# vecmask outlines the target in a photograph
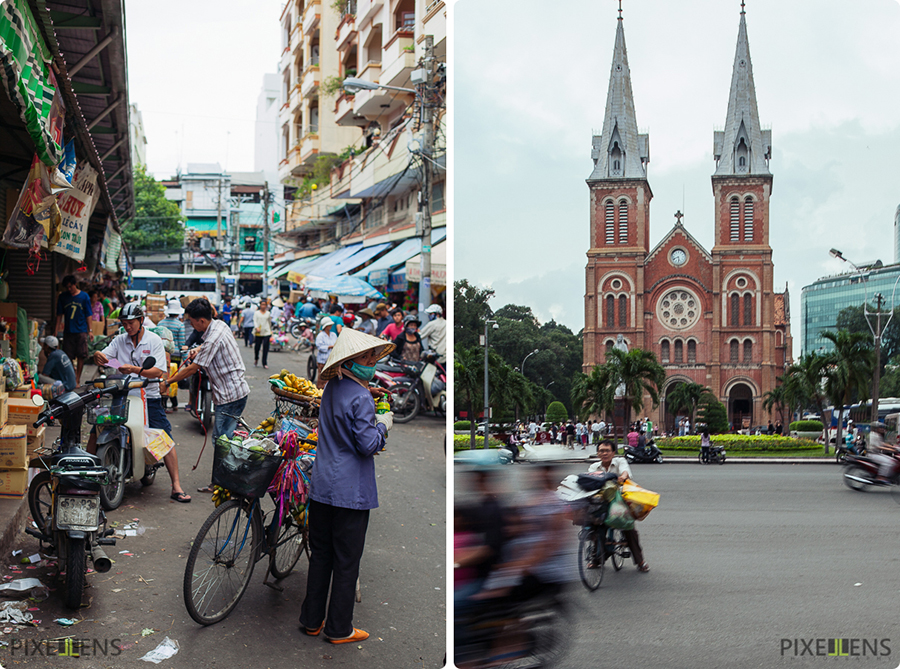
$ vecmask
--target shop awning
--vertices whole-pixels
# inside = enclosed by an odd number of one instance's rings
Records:
[[[342,261],[355,254],[363,248],[362,243],[357,243],[339,249],[323,256],[315,264],[305,267],[302,273],[314,275],[318,277],[326,277],[335,276],[333,269],[336,266]]]
[[[392,244],[388,242],[368,247],[364,247],[351,256],[339,262],[331,268],[331,276],[338,276],[348,272],[358,267],[367,262],[372,258],[387,250]],[[318,271],[317,274],[322,275]]]
[[[388,284],[388,276],[391,270],[401,266],[420,251],[421,243],[419,238],[411,238],[403,241],[393,249],[367,267],[351,275],[355,277],[365,279],[371,284],[377,286],[384,286]],[[432,243],[434,244],[446,238],[446,228],[441,227],[432,231]]]
[[[268,274],[268,278],[279,278],[284,276],[290,272],[302,272],[302,268],[312,263],[323,256],[320,254],[315,255],[292,261],[284,264],[277,268],[270,270]]]
[[[431,256],[431,281],[432,285],[446,285],[446,243],[445,241],[433,246]],[[407,261],[405,266],[407,282],[419,282],[421,278],[421,254],[418,254]]]

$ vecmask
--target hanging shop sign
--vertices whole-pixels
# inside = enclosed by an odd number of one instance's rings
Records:
[[[3,0],[0,4],[0,78],[9,98],[15,106],[35,146],[36,153],[45,165],[55,166],[63,156],[62,137],[65,109],[56,81],[50,66],[52,57],[26,0]]]
[[[85,254],[88,223],[97,201],[97,173],[88,163],[80,163],[76,169],[73,181],[73,188],[58,197],[59,205],[62,215],[61,232],[60,239],[55,250],[78,261],[84,260]]]

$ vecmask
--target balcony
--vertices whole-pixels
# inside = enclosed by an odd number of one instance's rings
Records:
[[[336,49],[340,51],[350,44],[355,38],[357,34],[355,17],[351,14],[345,14],[342,18],[335,35]]]
[[[358,0],[357,19],[358,25],[363,26],[383,7],[383,0]]]
[[[283,182],[292,177],[299,175],[304,171],[304,167],[300,158],[300,153],[299,146],[294,146],[286,158],[282,159],[279,165],[279,180]]]
[[[320,140],[318,132],[318,125],[309,125],[298,146],[301,166],[308,166],[313,163],[320,150]]]
[[[398,30],[389,40],[383,48],[382,60],[383,66],[379,84],[401,87],[407,87],[410,79],[410,74],[417,64],[414,49],[414,31]]]
[[[302,30],[303,34],[308,36],[312,34],[312,31],[319,25],[321,14],[321,0],[311,0],[307,5],[304,11],[302,25]]]
[[[364,127],[370,122],[362,116],[355,113],[354,108],[354,96],[341,93],[338,97],[335,106],[335,123],[340,126],[359,126]]]
[[[390,95],[386,95],[384,91],[378,90],[371,91],[365,90],[361,90],[355,94],[354,106],[354,110],[358,115],[375,117],[382,112],[380,105],[383,103],[388,104]],[[358,75],[358,78],[374,83],[380,83],[381,62],[369,61]]]
[[[300,83],[298,82],[291,90],[289,102],[289,109],[291,114],[296,113],[299,109],[303,99]]]
[[[317,90],[320,84],[320,69],[318,64],[311,64],[305,68],[300,80],[300,93],[303,98],[309,98],[311,94]]]

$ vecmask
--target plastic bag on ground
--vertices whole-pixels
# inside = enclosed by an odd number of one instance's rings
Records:
[[[162,642],[157,647],[140,658],[141,660],[157,664],[176,655],[179,650],[179,645],[177,641],[173,640],[166,636]]]

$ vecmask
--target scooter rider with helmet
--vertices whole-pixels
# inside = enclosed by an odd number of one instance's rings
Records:
[[[126,332],[115,337],[103,351],[98,351],[94,356],[95,364],[106,365],[111,358],[120,361],[119,372],[125,374],[132,374],[147,378],[155,378],[162,379],[167,373],[164,367],[166,359],[163,340],[144,326],[144,309],[138,302],[130,302],[121,309],[119,319]],[[158,384],[150,384],[146,389],[147,418],[149,427],[164,430],[171,438],[172,432]],[[174,446],[163,459],[164,463],[172,481],[171,499],[183,503],[191,502],[191,497],[184,492],[179,479],[177,454]],[[154,366],[146,370],[142,370],[142,362],[151,355],[156,361]],[[96,434],[92,432],[87,447],[89,452],[94,453],[96,449]]]
[[[443,311],[442,307],[437,304],[433,304],[424,311],[428,314],[429,321],[420,329],[419,333],[422,338],[428,342],[428,346],[438,354],[438,361],[442,363],[446,361],[446,320],[442,317]]]
[[[419,362],[424,348],[421,337],[418,332],[421,322],[416,314],[408,314],[403,318],[404,330],[400,335],[395,338],[393,342],[395,349],[391,355],[397,359],[412,362]]]

